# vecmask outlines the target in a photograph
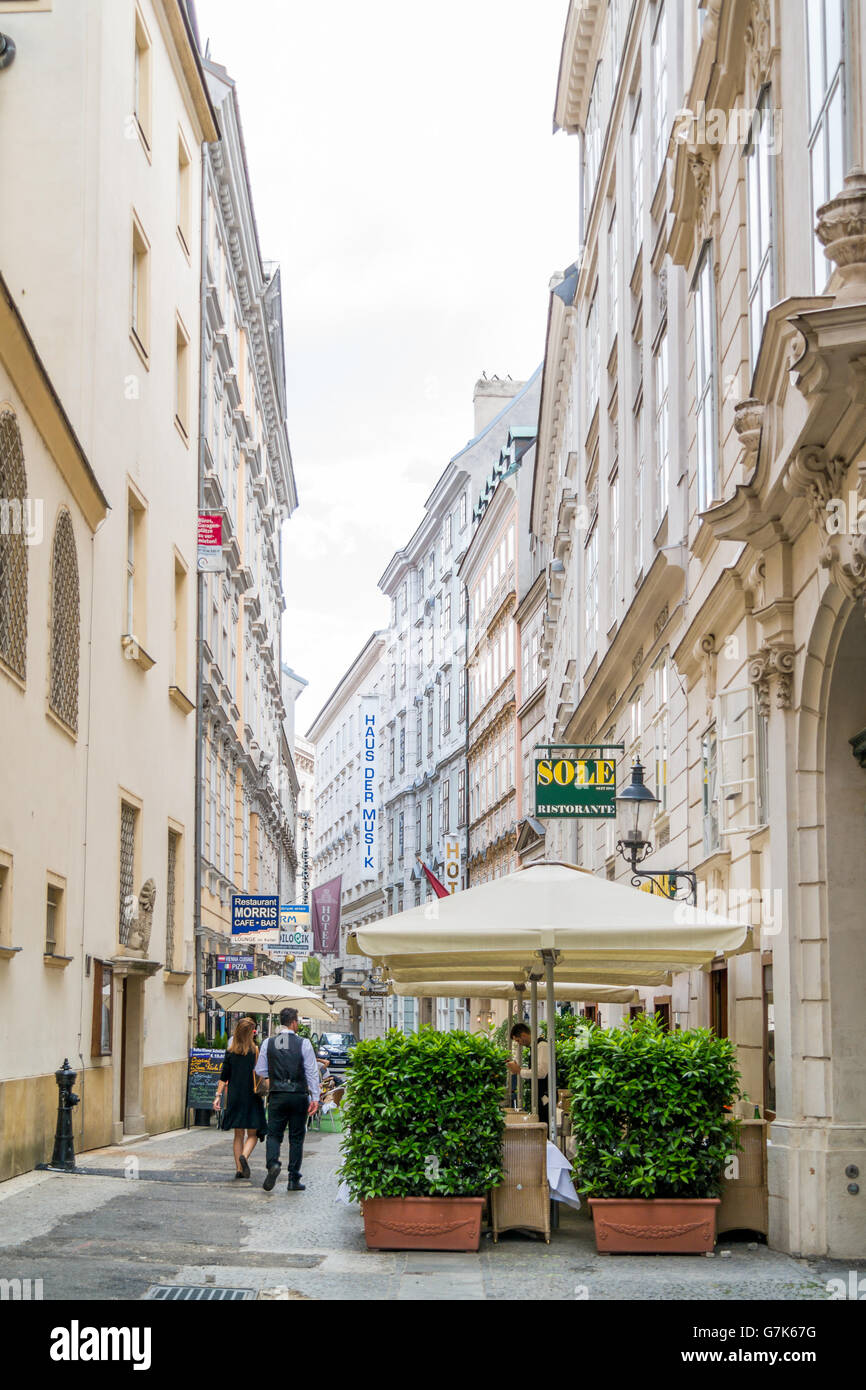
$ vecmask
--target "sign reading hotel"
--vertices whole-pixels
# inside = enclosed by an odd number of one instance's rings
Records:
[[[538,819],[570,818],[612,818],[616,816],[616,764],[614,758],[597,757],[593,758],[559,755],[553,750],[552,755],[535,758],[536,815]]]
[[[225,560],[222,544],[222,513],[198,513],[198,547],[197,566],[199,571],[210,573],[222,572],[225,568]]]
[[[461,889],[461,837],[457,835],[446,835],[445,840],[443,877],[444,885],[452,895]]]
[[[232,944],[253,944],[262,945],[279,944],[279,898],[275,895],[254,895],[234,894],[232,898]]]
[[[376,697],[364,696],[360,699],[359,716],[361,751],[361,781],[360,796],[361,818],[361,860],[360,881],[367,882],[376,879],[379,871],[378,796],[378,701]]]

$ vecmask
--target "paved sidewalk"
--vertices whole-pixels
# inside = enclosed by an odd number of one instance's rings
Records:
[[[826,1279],[842,1272],[822,1261],[821,1268],[760,1247],[722,1243],[713,1257],[647,1257],[598,1255],[588,1215],[565,1210],[550,1244],[511,1232],[496,1245],[484,1234],[479,1254],[368,1252],[359,1210],[335,1202],[340,1136],[322,1131],[308,1134],[304,1162],[305,1193],[287,1193],[285,1166],[272,1193],[263,1193],[264,1149],[256,1147],[251,1182],[235,1181],[230,1137],[213,1129],[196,1128],[79,1156],[79,1174],[32,1173],[0,1185],[0,1278],[42,1278],[45,1299],[143,1299],[153,1285],[194,1284],[262,1291],[287,1288],[290,1297],[347,1300],[565,1300],[650,1299],[654,1300],[827,1299]]]

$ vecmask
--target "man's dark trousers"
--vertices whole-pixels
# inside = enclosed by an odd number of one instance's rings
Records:
[[[301,1166],[309,1100],[308,1092],[278,1092],[271,1095],[268,1101],[268,1120],[266,1150],[266,1163],[268,1167],[280,1161],[280,1150],[286,1128],[288,1125],[289,1140],[288,1177],[297,1181],[301,1175]]]

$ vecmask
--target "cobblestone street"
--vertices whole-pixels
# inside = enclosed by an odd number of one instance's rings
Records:
[[[583,1300],[826,1300],[826,1279],[848,1273],[823,1261],[820,1266],[740,1242],[720,1243],[714,1256],[644,1257],[598,1255],[588,1215],[565,1210],[549,1245],[530,1236],[504,1235],[497,1247],[483,1234],[479,1254],[367,1252],[359,1210],[336,1202],[339,1135],[312,1131],[307,1140],[304,1164],[305,1193],[287,1194],[285,1165],[273,1193],[263,1193],[264,1148],[253,1153],[251,1183],[234,1181],[230,1137],[211,1129],[192,1129],[79,1156],[79,1174],[31,1173],[0,1185],[0,1276],[43,1280],[44,1299],[146,1299],[153,1286],[188,1284],[251,1290],[255,1296],[267,1290],[288,1289],[290,1297],[348,1300]]]

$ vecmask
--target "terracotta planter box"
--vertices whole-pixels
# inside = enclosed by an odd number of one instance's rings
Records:
[[[479,1245],[481,1218],[485,1202],[484,1197],[411,1197],[367,1199],[362,1204],[366,1243],[369,1249],[410,1249],[464,1251],[477,1251]]]
[[[594,1223],[597,1251],[612,1253],[679,1253],[688,1254],[712,1252],[715,1241],[716,1215],[720,1199],[609,1199],[589,1198]]]

